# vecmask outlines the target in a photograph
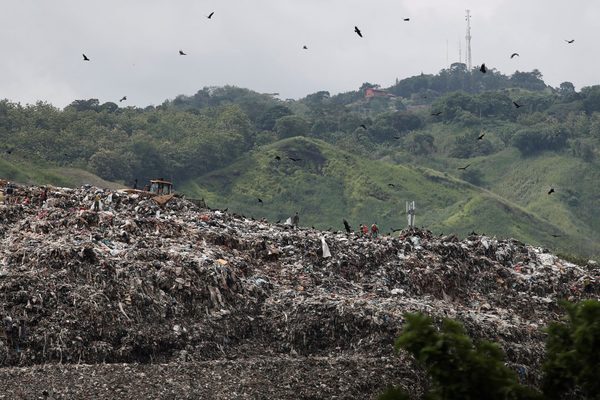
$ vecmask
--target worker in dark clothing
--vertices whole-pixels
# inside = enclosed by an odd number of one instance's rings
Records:
[[[43,206],[44,202],[48,199],[47,198],[48,189],[46,188],[45,187],[40,196],[40,206]]]
[[[348,234],[352,232],[352,229],[348,222],[344,219],[343,221],[345,229]]]
[[[299,224],[299,216],[297,211],[296,213],[292,219],[292,225],[297,228]]]
[[[9,183],[6,187],[5,190],[5,204],[10,204],[12,200],[12,195],[14,194],[14,190],[12,184]]]

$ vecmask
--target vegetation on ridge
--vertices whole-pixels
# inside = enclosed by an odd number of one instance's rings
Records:
[[[538,70],[506,76],[492,69],[485,74],[466,70],[463,64],[455,64],[435,75],[421,75],[405,79],[372,98],[365,98],[366,89],[378,86],[366,82],[357,91],[332,95],[323,90],[296,101],[281,101],[268,95],[234,87],[204,88],[192,96],[179,96],[158,106],[121,108],[112,102],[101,104],[96,99],[76,100],[62,111],[44,102],[26,106],[0,100],[0,138],[5,150],[0,172],[11,179],[28,182],[65,184],[74,180],[60,178],[65,171],[89,171],[106,180],[128,185],[154,177],[171,178],[182,192],[206,197],[210,205],[260,217],[282,218],[297,210],[302,212],[302,224],[341,230],[341,218],[353,218],[353,224],[378,222],[388,229],[404,226],[404,201],[417,200],[417,223],[446,233],[476,231],[514,237],[580,256],[600,256],[600,213],[594,205],[600,194],[597,152],[600,136],[600,85],[576,91],[568,81],[553,89],[545,84]],[[286,158],[291,154],[307,154],[307,160],[295,162]],[[266,200],[261,206],[255,198]],[[277,165],[274,156],[283,158]],[[552,186],[556,193],[546,194]]]

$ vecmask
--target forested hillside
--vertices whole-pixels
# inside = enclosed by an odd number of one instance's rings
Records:
[[[321,228],[341,229],[341,218],[349,219],[352,225],[377,222],[387,230],[404,225],[404,201],[417,200],[417,223],[444,232],[468,233],[472,230],[514,237],[549,246],[556,250],[587,257],[600,255],[600,215],[595,206],[600,197],[598,151],[600,144],[600,85],[577,90],[567,81],[555,89],[545,84],[539,71],[517,72],[508,77],[491,68],[486,74],[467,70],[463,64],[455,64],[435,75],[420,75],[401,80],[387,90],[367,82],[355,91],[333,95],[323,90],[298,100],[280,100],[273,96],[235,87],[204,88],[191,96],[181,95],[158,106],[142,108],[125,107],[92,99],[74,101],[62,110],[45,103],[22,105],[6,100],[0,102],[1,177],[27,183],[68,183],[88,179],[87,173],[125,185],[155,177],[172,178],[177,189],[192,196],[204,196],[210,205],[260,217],[281,218],[299,210],[303,222]]]

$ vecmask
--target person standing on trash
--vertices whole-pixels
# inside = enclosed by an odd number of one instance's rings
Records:
[[[12,199],[11,198],[13,194],[14,191],[11,183],[8,183],[5,188],[5,204],[10,204]]]
[[[47,188],[44,188],[40,196],[40,206],[43,206],[46,200],[47,200],[47,196],[48,190]]]
[[[298,212],[296,212],[292,219],[292,225],[296,228],[298,227],[299,223],[299,217]]]
[[[376,223],[373,223],[371,227],[371,236],[372,238],[376,238],[378,237],[379,229]]]
[[[368,235],[369,229],[367,225],[361,225],[362,235],[364,237],[368,237]]]
[[[348,222],[344,219],[343,218],[343,223],[347,234],[348,234],[352,233],[352,229]]]
[[[93,207],[93,211],[99,212],[98,211],[100,210],[100,195],[98,194],[96,194],[94,200]]]

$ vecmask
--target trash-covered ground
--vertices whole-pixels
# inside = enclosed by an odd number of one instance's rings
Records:
[[[562,315],[558,299],[599,298],[600,268],[596,265],[576,266],[539,249],[514,241],[474,235],[462,240],[452,236],[435,236],[424,230],[404,231],[395,237],[360,238],[354,234],[326,232],[267,223],[199,207],[177,196],[162,208],[149,198],[86,187],[78,189],[50,188],[45,195],[41,188],[21,188],[7,200],[20,204],[0,205],[0,369],[0,396],[18,389],[24,399],[37,396],[78,397],[88,393],[125,398],[133,392],[145,398],[371,398],[391,383],[401,384],[417,394],[425,381],[408,357],[394,355],[393,342],[402,327],[402,314],[413,311],[460,319],[473,337],[498,341],[507,352],[508,362],[526,382],[534,384],[540,379],[536,371],[543,356],[544,326]]]

